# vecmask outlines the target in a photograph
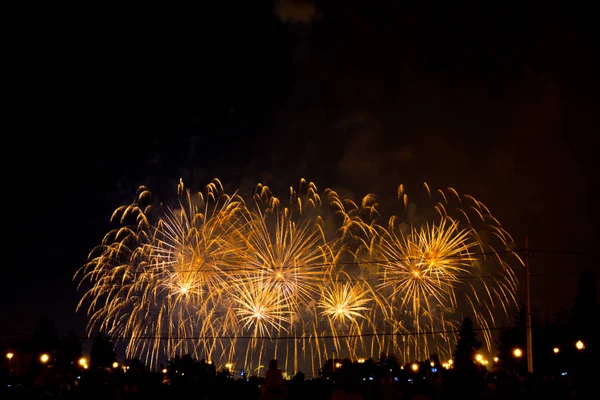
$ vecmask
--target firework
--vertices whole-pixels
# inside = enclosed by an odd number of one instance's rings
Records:
[[[510,261],[518,265],[522,261],[509,248],[512,239],[484,205],[470,196],[459,196],[456,190],[438,191],[439,201],[432,196],[426,183],[424,187],[431,201],[431,208],[425,208],[419,216],[401,184],[398,189],[398,196],[405,215],[393,214],[386,222],[374,195],[367,195],[355,212],[354,225],[361,227],[352,229],[360,239],[361,246],[356,254],[370,280],[376,285],[379,295],[378,299],[388,326],[403,337],[404,342],[400,348],[389,342],[382,345],[385,350],[402,354],[406,359],[425,359],[435,351],[441,357],[449,357],[452,353],[460,323],[465,316],[473,317],[481,328],[488,350],[492,344],[490,327],[494,326],[498,309],[508,315],[508,308],[516,305],[515,294],[517,283]],[[451,194],[458,204],[453,204]],[[407,331],[415,334],[407,336]]]
[[[112,221],[120,225],[105,237],[102,245],[92,251],[89,262],[76,275],[82,282],[89,282],[93,285],[83,296],[78,308],[83,306],[85,299],[92,299],[88,309],[91,314],[88,330],[99,329],[114,337],[124,338],[128,357],[141,356],[153,366],[162,352],[171,357],[178,353],[202,354],[210,357],[215,349],[215,341],[195,340],[200,337],[221,335],[223,331],[235,331],[228,314],[221,306],[228,298],[222,296],[227,290],[227,277],[230,269],[237,267],[239,228],[236,222],[243,208],[243,201],[237,197],[224,194],[220,181],[216,180],[206,187],[206,192],[193,196],[180,185],[178,191],[181,196],[176,209],[166,206],[143,205],[150,196],[147,190],[140,190],[136,202],[129,206],[119,208],[113,215]]]
[[[215,362],[219,367],[229,363],[258,371],[265,359],[279,358],[285,370],[292,372],[308,368],[314,375],[328,358],[372,357],[383,353],[399,355],[404,361],[419,360],[435,352],[444,358],[452,352],[456,337],[455,332],[463,316],[471,316],[483,330],[486,344],[491,347],[490,327],[494,326],[498,310],[507,314],[515,302],[516,280],[512,266],[521,262],[510,249],[512,240],[486,206],[471,196],[460,196],[456,190],[434,191],[423,185],[430,206],[418,210],[402,184],[398,189],[399,208],[385,210],[374,193],[357,202],[342,198],[330,188],[320,194],[315,184],[302,179],[298,188],[291,188],[285,202],[274,195],[269,187],[259,184],[249,201],[236,193],[228,196],[216,178],[200,192],[194,194],[179,183],[176,207],[154,203],[150,190],[141,187],[133,204],[116,209],[111,220],[114,226],[75,277],[84,291],[78,308],[88,307],[88,331],[99,330],[124,342],[128,358],[140,357],[155,367],[161,357],[189,354]]]
[[[298,370],[299,353],[311,358],[316,356],[316,363],[311,362],[314,374],[323,360],[326,344],[314,339],[311,344],[301,340],[276,343],[268,339],[274,335],[307,336],[318,337],[320,333],[318,316],[315,312],[315,302],[319,297],[323,286],[328,284],[334,253],[323,228],[322,207],[321,199],[314,184],[302,180],[298,189],[290,188],[289,199],[285,202],[274,196],[269,187],[258,185],[254,194],[252,207],[248,207],[244,222],[245,251],[239,253],[241,270],[235,275],[235,280],[244,300],[245,307],[237,308],[239,316],[245,321],[242,327],[243,332],[262,333],[263,339],[251,341],[252,346],[262,349],[258,358],[246,353],[243,363],[251,369],[262,362],[263,355],[282,359],[284,368]],[[265,318],[259,313],[248,314],[249,309],[253,310],[262,309],[270,316]],[[313,346],[314,352],[302,351],[308,346]]]

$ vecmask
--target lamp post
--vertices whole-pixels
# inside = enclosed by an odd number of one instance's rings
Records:
[[[7,360],[8,358],[9,369],[9,373],[12,374],[12,358],[14,357],[14,353],[10,352],[9,351],[6,355]]]
[[[40,356],[40,360],[44,366],[44,371],[46,371],[47,364],[49,360],[49,355],[44,353]]]
[[[526,281],[526,337],[527,345],[526,349],[527,353],[527,369],[529,373],[533,373],[533,356],[532,333],[531,310],[530,278],[529,260],[528,247],[528,238],[526,235],[525,240],[525,259]]]

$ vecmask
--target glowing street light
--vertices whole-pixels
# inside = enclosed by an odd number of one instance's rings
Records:
[[[411,366],[412,370],[416,372],[417,370],[418,372],[419,367],[420,366],[416,363],[413,363]]]
[[[499,358],[498,357],[494,357],[493,359],[496,364],[499,360]]]
[[[165,368],[163,368],[162,371],[163,374],[166,374],[167,373],[167,369]]]
[[[47,363],[49,359],[49,355],[47,354],[42,354],[40,357],[41,362],[44,364],[46,364]]]
[[[9,367],[11,374],[12,372],[12,358],[14,357],[14,353],[10,352],[8,352],[7,354],[6,352],[6,357],[8,360]]]
[[[115,370],[117,367],[118,369],[119,363],[115,361],[116,362],[113,362],[112,366]]]
[[[558,347],[554,347],[553,350],[554,354],[558,354],[560,350]]]
[[[481,363],[483,360],[483,356],[481,354],[477,354],[476,356],[476,360]]]
[[[522,350],[520,348],[516,348],[515,350],[514,348],[513,354],[515,357],[520,358],[522,355]]]
[[[585,348],[584,343],[580,340],[579,340],[575,343],[575,347],[579,350],[581,350]]]
[[[78,361],[79,365],[82,367],[86,367],[87,365],[87,360],[85,358],[81,357]]]

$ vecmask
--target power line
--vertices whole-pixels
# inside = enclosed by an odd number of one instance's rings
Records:
[[[560,250],[538,249],[529,249],[527,250],[523,249],[518,251],[528,251],[530,255],[537,253],[548,253],[553,254],[568,255],[572,255],[590,257],[594,256],[594,254],[590,253],[574,251]]]

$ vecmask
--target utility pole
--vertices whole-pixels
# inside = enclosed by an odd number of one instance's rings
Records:
[[[527,351],[527,369],[529,373],[533,373],[533,359],[532,355],[533,350],[532,341],[532,333],[531,310],[530,281],[529,261],[528,246],[528,238],[526,235],[525,240],[525,258],[526,280],[526,329]]]

